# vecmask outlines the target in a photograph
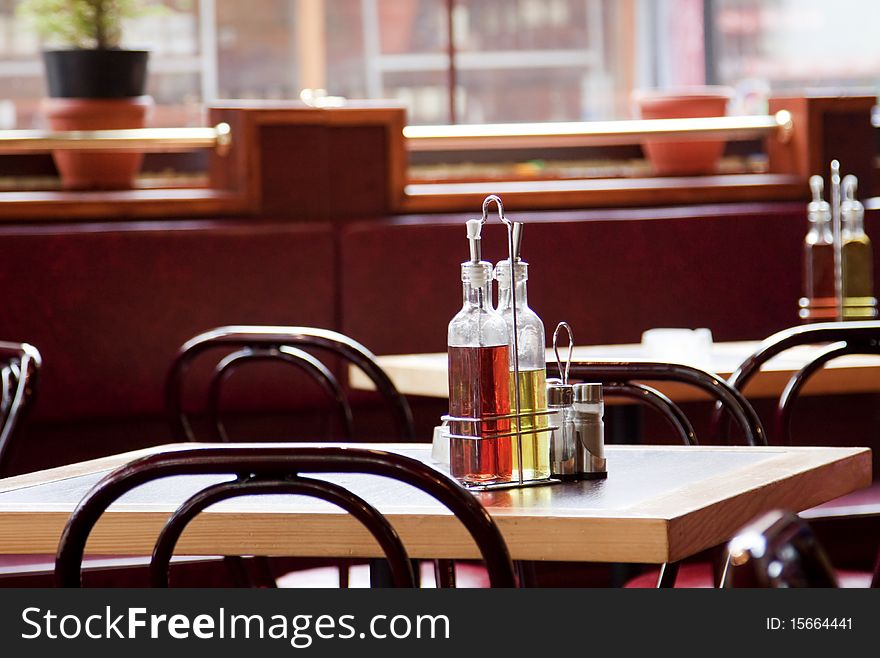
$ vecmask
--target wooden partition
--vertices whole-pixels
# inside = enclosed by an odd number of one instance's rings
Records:
[[[340,108],[317,108],[291,103],[229,103],[210,108],[209,123],[227,122],[232,128],[232,148],[227,154],[211,153],[208,187],[97,192],[0,192],[0,221],[66,221],[70,220],[199,217],[257,217],[273,221],[332,221],[428,212],[461,212],[476,207],[489,192],[501,194],[511,209],[646,207],[721,203],[800,201],[808,198],[807,177],[826,172],[830,158],[840,159],[844,172],[859,175],[862,197],[875,194],[876,141],[871,119],[874,97],[793,97],[772,98],[770,112],[789,111],[793,119],[790,130],[775,131],[766,138],[767,173],[723,174],[684,177],[584,178],[418,183],[407,180],[408,146],[403,130],[407,117],[403,108],[359,103]]]
[[[211,121],[226,121],[232,126],[235,137],[230,157],[212,159],[211,178],[214,187],[228,191],[239,198],[248,214],[285,220],[308,221],[384,215],[397,205],[403,189],[406,163],[402,133],[406,115],[402,108],[378,107],[352,107],[332,109],[236,104],[211,108]]]

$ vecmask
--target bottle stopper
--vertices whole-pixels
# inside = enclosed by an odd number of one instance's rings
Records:
[[[808,219],[812,222],[822,222],[831,220],[831,208],[829,203],[823,199],[824,185],[824,181],[822,177],[818,175],[814,175],[809,178],[809,183],[812,194],[812,199],[808,206]]]
[[[856,176],[849,174],[843,178],[842,185],[842,193],[843,199],[841,205],[841,212],[843,221],[848,223],[854,220],[861,220],[864,215],[864,207],[862,203],[856,199],[858,180]]]
[[[477,263],[481,261],[481,230],[483,222],[478,219],[474,219],[466,221],[467,233],[467,237],[469,242],[471,263]]]

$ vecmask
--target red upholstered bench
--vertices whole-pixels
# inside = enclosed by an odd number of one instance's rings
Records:
[[[328,224],[267,223],[254,220],[200,220],[0,226],[0,285],[5,292],[0,334],[5,340],[25,340],[39,348],[44,360],[39,397],[32,410],[23,447],[12,456],[12,472],[23,472],[165,442],[171,437],[164,415],[163,383],[175,351],[185,340],[211,327],[240,323],[300,325],[336,328],[337,273],[334,228]],[[236,400],[257,409],[291,409],[299,403],[286,387],[272,386],[286,375],[271,369],[258,375],[263,387],[244,386]]]

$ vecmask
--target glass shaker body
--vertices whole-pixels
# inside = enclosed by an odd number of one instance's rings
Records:
[[[450,421],[450,475],[467,484],[485,484],[512,480],[512,455],[509,418],[497,418],[509,415],[511,410],[509,390],[509,338],[506,322],[492,309],[491,298],[492,267],[490,263],[482,261],[462,263],[463,306],[448,325],[449,394],[450,416],[460,419],[474,419],[474,421]]]
[[[572,385],[562,383],[562,379],[553,379],[547,378],[547,391],[548,409],[552,412],[548,417],[549,426],[554,428],[550,433],[550,473],[552,477],[565,481],[576,480],[579,476],[577,458],[576,436],[573,423],[574,414],[573,405],[573,389]]]
[[[513,321],[510,261],[501,261],[496,265],[495,276],[498,283],[498,311],[504,319],[511,337],[510,346],[511,357],[509,371],[511,409],[515,409],[515,387],[518,387],[521,417],[520,428],[523,479],[543,479],[550,476],[550,437],[548,416],[535,414],[547,411],[545,331],[540,317],[528,306],[527,290],[528,264],[518,259],[515,263],[516,281],[516,308],[519,381],[515,381],[513,362]],[[513,443],[513,466],[514,478],[519,476],[519,447]],[[512,430],[516,430],[515,421]]]

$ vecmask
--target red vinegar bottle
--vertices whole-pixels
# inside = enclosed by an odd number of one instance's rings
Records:
[[[481,260],[480,237],[482,220],[468,220],[467,225],[471,259],[461,265],[461,278],[463,286],[463,306],[448,325],[448,355],[450,422],[450,473],[465,485],[481,485],[511,481],[512,475],[511,410],[509,388],[509,341],[507,323],[493,308],[491,289],[494,271],[491,263]]]

